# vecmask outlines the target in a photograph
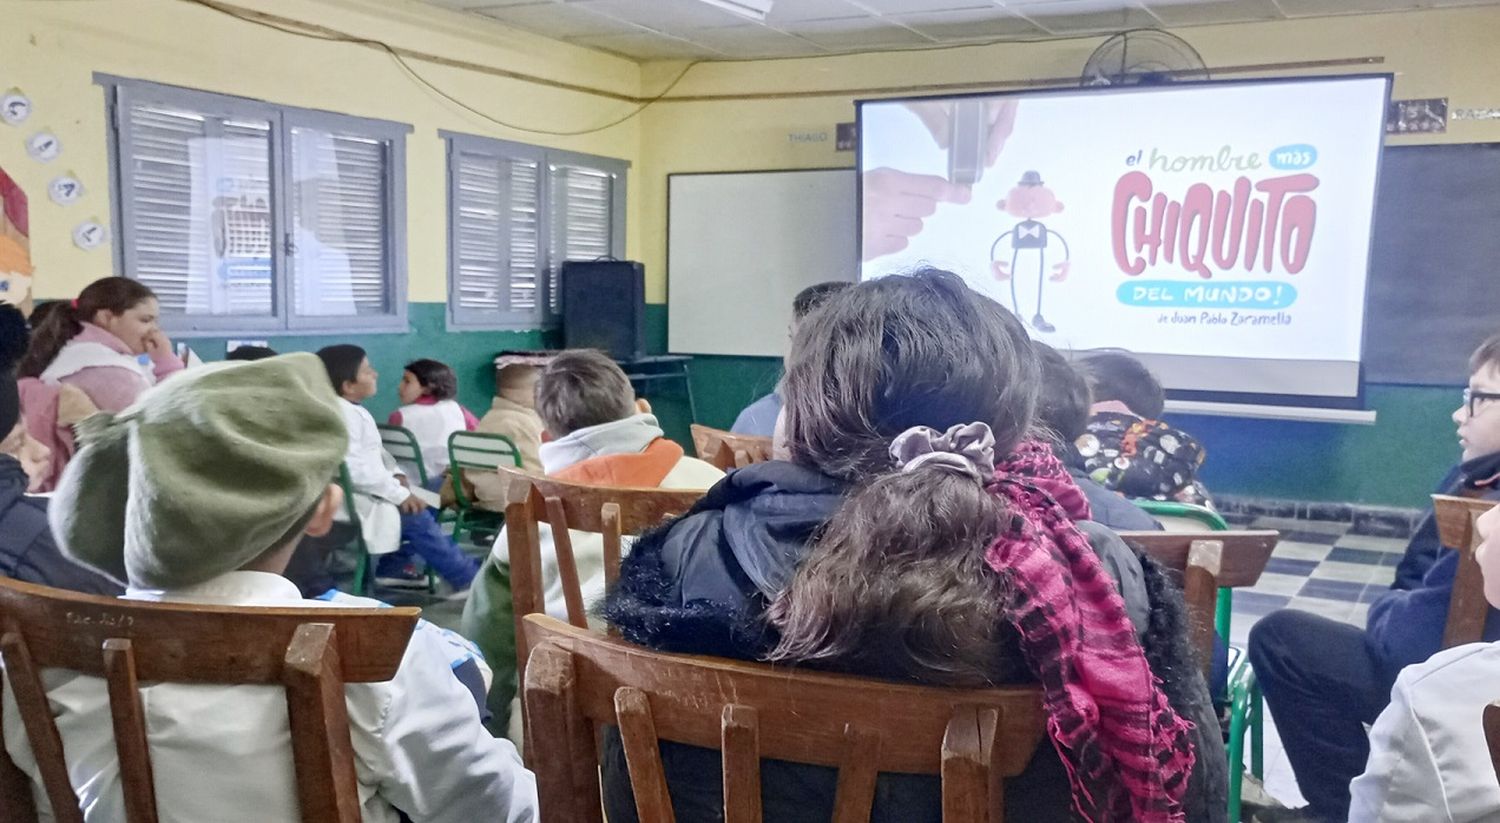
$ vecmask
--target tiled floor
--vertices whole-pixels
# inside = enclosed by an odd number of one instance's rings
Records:
[[[1261,517],[1238,525],[1245,528],[1277,529],[1282,536],[1258,585],[1252,589],[1235,591],[1230,642],[1242,648],[1255,621],[1272,611],[1286,607],[1312,612],[1363,627],[1370,603],[1389,587],[1407,540],[1347,534],[1349,524]],[[1267,714],[1266,732],[1266,788],[1269,793],[1291,807],[1304,804],[1275,728],[1274,718]]]

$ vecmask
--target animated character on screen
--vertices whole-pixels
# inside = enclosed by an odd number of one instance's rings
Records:
[[[1062,261],[1054,264],[1050,280],[1055,283],[1065,280],[1068,274],[1070,253],[1067,242],[1059,233],[1048,228],[1040,219],[1061,212],[1064,206],[1043,182],[1038,171],[1026,171],[1019,182],[1004,199],[997,202],[997,208],[1023,221],[996,239],[991,249],[992,271],[997,280],[1010,280],[1013,309],[1018,317],[1024,317],[1020,307],[1015,266],[1023,251],[1035,251],[1037,263],[1036,310],[1030,324],[1045,334],[1056,330],[1042,315],[1042,302],[1046,276],[1046,252],[1050,235],[1062,244]],[[1012,252],[1009,264],[997,258],[1001,245],[1009,237]]]

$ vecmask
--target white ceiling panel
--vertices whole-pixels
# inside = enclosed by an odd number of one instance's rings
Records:
[[[999,0],[854,0],[861,6],[878,14],[887,15],[903,15],[927,12],[948,11],[974,9],[988,9],[992,10],[1004,4]]]
[[[580,8],[665,33],[678,34],[691,29],[730,26],[745,22],[746,18],[713,5],[695,2],[685,3],[662,2],[662,0],[578,0],[567,5]]]
[[[804,38],[752,23],[739,26],[703,29],[687,32],[683,36],[687,39],[711,48],[749,58],[771,58],[805,56],[811,53],[827,53],[828,50]]]
[[[785,23],[814,20],[870,17],[869,10],[846,0],[779,0],[772,7],[767,17],[766,23],[779,28]],[[663,0],[670,3],[675,0]]]
[[[698,44],[666,35],[643,31],[626,33],[569,38],[572,43],[628,56],[644,52],[661,55],[661,59],[723,59],[726,55]]]
[[[1124,6],[1108,0],[1070,0],[1063,2],[1038,2],[1018,7],[1014,10],[1050,33],[1057,35],[1074,35],[1115,32],[1136,28],[1159,27],[1161,22],[1142,7],[1133,4]]]
[[[1047,35],[1045,31],[1030,21],[1013,13],[1007,12],[997,15],[992,9],[959,10],[893,15],[889,18],[936,41],[996,39],[1003,38],[1031,38]]]
[[[805,38],[827,49],[840,50],[931,45],[934,41],[914,31],[895,24],[883,18],[865,18],[861,19],[811,21],[789,24],[788,31]]]
[[[548,3],[539,5],[481,8],[478,13],[518,28],[556,39],[624,33],[638,29],[613,18],[591,12],[571,4]]]
[[[1145,0],[1146,7],[1166,26],[1175,27],[1275,20],[1282,16],[1274,0],[1216,0],[1212,2],[1177,2],[1165,3],[1154,0]]]
[[[418,0],[436,6],[490,17],[517,28],[642,60],[691,58],[708,60],[808,56],[842,52],[1111,33],[1136,27],[1185,27],[1308,17],[1405,11],[1421,8],[1500,5],[1500,0],[775,0],[765,21],[755,21],[699,0]]]

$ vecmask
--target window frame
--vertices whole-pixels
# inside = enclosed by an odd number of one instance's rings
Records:
[[[610,193],[610,251],[616,259],[624,258],[627,186],[631,163],[627,160],[564,150],[490,137],[438,130],[446,145],[447,216],[447,329],[458,331],[520,331],[557,329],[561,324],[561,315],[550,313],[551,297],[552,176],[552,164],[581,166],[611,175],[614,181]],[[538,163],[537,225],[539,270],[537,275],[536,308],[531,310],[502,309],[498,311],[466,309],[460,306],[458,243],[461,228],[458,221],[459,203],[457,179],[461,154],[489,155],[499,161],[514,159],[533,160]],[[508,240],[509,224],[507,220],[504,231]],[[503,288],[508,303],[509,285]]]
[[[269,180],[271,221],[279,237],[272,245],[272,315],[264,316],[162,314],[162,327],[175,337],[213,337],[234,334],[299,335],[356,331],[368,333],[408,333],[408,293],[406,136],[414,130],[410,124],[279,104],[260,100],[95,72],[94,82],[105,89],[112,224],[115,228],[112,256],[116,274],[133,278],[137,260],[133,242],[136,214],[127,202],[127,158],[133,157],[133,140],[124,120],[133,105],[154,103],[216,116],[263,120],[269,123]],[[291,205],[285,193],[291,192],[291,137],[293,128],[308,128],[384,142],[387,159],[383,171],[385,219],[388,228],[384,275],[390,311],[381,315],[303,316],[292,312],[294,290],[287,247],[293,230]]]

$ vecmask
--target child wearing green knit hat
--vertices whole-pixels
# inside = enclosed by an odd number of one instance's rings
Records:
[[[325,534],[343,498],[333,479],[348,444],[343,417],[320,360],[310,354],[297,354],[251,362],[218,364],[186,371],[150,390],[119,414],[101,414],[85,422],[81,447],[64,473],[48,513],[61,549],[76,560],[128,583],[127,598],[246,607],[331,605],[302,599],[295,585],[280,575],[303,534]],[[535,783],[511,744],[486,733],[471,695],[450,672],[450,654],[438,632],[418,628],[392,680],[344,687],[364,821],[394,823],[402,814],[414,821],[535,823]],[[157,683],[141,687],[160,804],[185,819],[230,822],[299,819],[284,693],[278,687]],[[73,675],[46,680],[85,821],[112,821],[126,818],[106,684],[98,678]],[[5,692],[5,747],[19,767],[41,784],[13,699]]]

